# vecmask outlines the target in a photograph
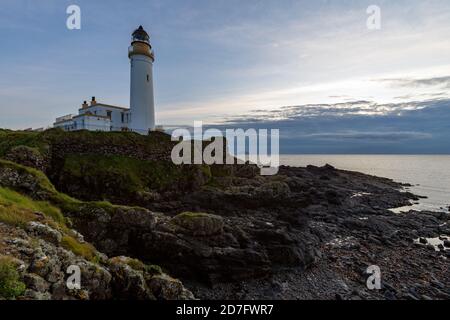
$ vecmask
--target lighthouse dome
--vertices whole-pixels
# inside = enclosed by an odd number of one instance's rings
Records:
[[[142,26],[139,26],[132,34],[132,40],[133,42],[137,41],[142,42],[149,43],[149,37],[148,33],[144,30]]]

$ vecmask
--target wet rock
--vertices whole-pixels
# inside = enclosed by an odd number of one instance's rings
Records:
[[[325,196],[327,200],[330,204],[337,205],[341,204],[341,200],[339,195],[336,190],[330,189],[329,189],[325,192]]]

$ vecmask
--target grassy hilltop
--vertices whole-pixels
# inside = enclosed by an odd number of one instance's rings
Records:
[[[170,154],[175,142],[172,142],[169,135],[157,132],[144,136],[129,132],[93,132],[89,131],[67,132],[57,129],[52,129],[42,132],[21,132],[4,130],[0,130],[0,156],[10,160],[30,166],[45,172],[59,190],[84,200],[102,200],[125,204],[131,200],[135,203],[142,203],[159,196],[155,193],[173,190],[182,190],[191,189],[208,182],[211,177],[210,167],[206,166],[176,166],[170,160]]]

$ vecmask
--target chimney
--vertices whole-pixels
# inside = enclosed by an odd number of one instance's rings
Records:
[[[82,105],[83,110],[84,109],[88,108],[88,106],[87,101],[84,101]]]
[[[95,97],[96,96],[93,96],[91,102],[91,106],[98,104],[97,103]]]

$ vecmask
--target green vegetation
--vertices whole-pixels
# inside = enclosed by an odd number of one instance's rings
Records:
[[[35,220],[36,218],[32,211],[21,209],[16,206],[12,205],[8,206],[4,206],[0,204],[0,222],[24,228],[28,222]]]
[[[8,168],[13,170],[20,174],[27,174],[31,175],[36,182],[39,187],[41,191],[49,194],[56,193],[56,189],[44,173],[38,170],[28,167],[6,160],[0,159],[0,168]]]
[[[115,258],[111,258],[110,262],[114,264],[117,263],[124,263],[131,267],[133,269],[137,271],[143,271],[151,275],[159,275],[163,273],[163,272],[160,266],[156,265],[147,265],[145,264],[141,261],[140,260],[128,257],[113,257]]]
[[[66,225],[70,220],[63,215],[85,215],[101,209],[114,214],[120,206],[112,205],[109,201],[87,202],[78,200],[58,191],[43,172],[9,161],[0,159],[1,184],[0,189],[0,222],[23,228],[31,221],[40,221],[60,231],[63,235],[61,246],[93,262],[98,262],[99,257],[95,248],[87,243],[80,243],[72,232]],[[61,169],[62,176],[79,183],[87,193],[92,193],[102,187],[104,197],[97,197],[93,199],[110,199],[110,190],[118,190],[119,195],[126,197],[133,193],[144,192],[153,188],[170,187],[172,183],[192,179],[185,175],[182,168],[174,165],[168,161],[152,162],[121,156],[83,153],[79,155],[69,154],[59,160],[58,177]],[[89,144],[92,150],[97,150],[96,146],[131,146],[138,151],[153,152],[155,147],[166,150],[171,138],[166,135],[158,134],[146,137],[131,133],[101,133],[84,131],[69,133],[58,130],[50,130],[43,132],[17,132],[6,130],[0,130],[0,157],[18,146],[22,146],[31,152],[46,154],[54,142],[63,145],[67,143],[83,145]],[[152,274],[159,274],[162,270],[157,266],[144,264],[138,260],[133,259],[130,263],[132,267],[147,271]]]
[[[7,166],[14,169],[31,174],[39,181],[38,188],[48,191],[48,201],[38,201],[21,194],[14,190],[0,186],[0,222],[24,228],[29,222],[37,220],[40,218],[35,212],[39,212],[43,214],[45,218],[44,222],[63,233],[62,246],[67,249],[91,261],[96,262],[97,256],[95,248],[91,245],[87,243],[81,243],[71,236],[71,232],[66,226],[66,220],[61,211],[79,211],[83,203],[68,196],[58,192],[54,188],[42,172],[12,163],[0,160],[0,165]],[[112,207],[112,205],[107,203],[91,203],[92,206],[97,205],[102,208]]]
[[[175,217],[178,219],[188,219],[199,218],[210,217],[211,215],[206,213],[192,212],[184,212],[179,214]]]
[[[4,155],[15,146],[26,146],[37,149],[41,154],[45,154],[48,150],[50,145],[57,144],[74,144],[91,146],[93,151],[98,146],[126,146],[131,145],[137,149],[146,152],[153,152],[166,149],[168,145],[172,144],[171,140],[169,135],[163,133],[155,132],[147,136],[140,135],[132,132],[98,132],[85,130],[73,132],[66,132],[60,129],[53,128],[42,132],[24,131],[0,130],[0,156]]]
[[[85,194],[79,194],[80,198],[89,200],[102,199],[114,200],[118,198],[124,198],[135,197],[137,193],[144,191],[169,189],[180,184],[184,181],[187,183],[187,178],[182,167],[173,164],[167,161],[144,161],[124,156],[74,155],[66,156],[63,167],[60,174],[60,179],[59,184],[63,190],[64,186],[72,184],[84,186]]]
[[[42,212],[46,216],[52,219],[58,223],[64,223],[65,221],[64,217],[61,212],[60,209],[52,205],[46,201],[35,201],[28,197],[22,195],[17,192],[7,188],[0,187],[0,210],[7,211],[8,207],[12,210],[21,210],[24,212],[28,212],[31,216],[35,216],[31,213],[36,212]]]
[[[61,245],[66,249],[71,251],[75,254],[81,256],[90,261],[96,262],[97,260],[97,255],[96,251],[94,247],[88,243],[81,243],[71,236],[67,235],[65,235],[62,239]]]
[[[107,201],[85,202],[75,199],[63,193],[58,192],[48,179],[45,174],[40,171],[30,168],[8,161],[0,159],[0,168],[8,168],[13,170],[20,175],[23,174],[31,175],[36,183],[36,187],[45,197],[45,201],[35,200],[28,196],[21,194],[25,192],[20,187],[12,185],[0,187],[0,208],[7,219],[12,219],[15,215],[11,213],[11,209],[15,209],[20,212],[18,220],[25,223],[32,220],[36,220],[36,216],[34,212],[39,211],[59,224],[64,228],[65,218],[63,213],[79,213],[86,209],[94,209],[98,208],[110,212],[121,206],[116,206]],[[0,219],[2,219],[2,214],[0,214]]]
[[[223,225],[224,225],[222,217],[216,215],[204,213],[184,212],[172,218],[171,222],[175,225],[182,228],[182,232],[186,232],[195,236],[208,236],[221,233],[223,232]]]
[[[50,217],[57,223],[64,223],[64,217],[60,210],[72,212],[77,210],[82,203],[82,202],[75,199],[65,194],[58,192],[44,173],[38,170],[20,165],[16,163],[0,159],[0,169],[3,168],[12,169],[20,175],[30,175],[36,184],[37,191],[44,197],[46,201],[40,201],[34,200],[29,197],[20,195],[23,193],[27,193],[18,186],[14,186],[13,184],[4,186],[0,194],[0,209],[3,202],[4,207],[8,205],[21,205],[20,209],[26,209],[30,211],[39,211]]]
[[[14,147],[21,146],[27,146],[35,149],[43,155],[48,149],[48,143],[43,138],[42,133],[29,131],[20,131],[0,130],[0,156],[4,155],[10,150]]]
[[[15,265],[11,258],[4,256],[0,256],[0,297],[6,299],[13,299],[17,297],[22,295],[25,291],[26,287],[24,283],[20,281],[20,277]]]
[[[144,270],[148,273],[152,275],[161,275],[163,272],[161,267],[157,265],[145,265],[144,268]]]
[[[145,266],[143,262],[137,259],[129,258],[126,263],[132,268],[135,270],[141,271],[144,270]]]
[[[160,133],[154,133],[148,136],[141,135],[131,132],[113,132],[91,131],[84,130],[71,132],[67,132],[57,129],[51,129],[40,133],[41,138],[53,143],[63,141],[70,141],[76,143],[81,142],[82,144],[101,145],[103,146],[108,145],[122,145],[122,146],[131,144],[139,146],[140,148],[147,149],[146,147],[154,147],[156,145],[163,143],[170,142],[170,136]]]
[[[169,135],[158,132],[145,136],[130,132],[100,132],[86,131],[66,132],[60,129],[52,129],[41,132],[0,130],[0,157],[7,155],[18,157],[18,162],[28,164],[29,159],[43,159],[37,163],[51,166],[46,168],[47,173],[54,185],[62,192],[73,196],[81,200],[90,201],[104,200],[123,204],[133,202],[138,205],[143,205],[158,196],[155,192],[162,192],[176,190],[184,190],[209,183],[213,175],[210,166],[178,166],[167,160],[173,147],[177,142],[172,142]],[[45,179],[39,184],[51,194],[55,194],[51,184],[43,185],[49,181]],[[16,147],[25,148],[21,151]],[[74,204],[70,199],[65,199]]]

